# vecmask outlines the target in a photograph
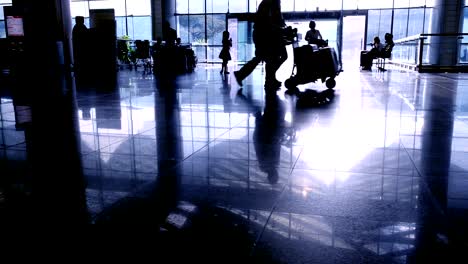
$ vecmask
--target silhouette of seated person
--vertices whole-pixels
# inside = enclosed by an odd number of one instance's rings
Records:
[[[89,31],[84,22],[85,21],[83,16],[76,16],[75,19],[76,23],[72,31],[72,35],[74,63],[75,74],[79,75],[83,74],[85,69],[87,65],[89,53],[88,47],[89,43]]]
[[[384,58],[390,58],[394,46],[393,35],[389,33],[386,33],[384,39],[385,37],[385,45],[383,49],[381,51],[379,55],[379,57]]]
[[[272,184],[276,184],[279,179],[278,169],[280,162],[281,145],[286,132],[285,125],[285,106],[283,101],[275,94],[266,95],[264,110],[263,115],[260,110],[255,113],[255,127],[253,135],[254,146],[258,161],[260,170],[267,174],[268,181]]]
[[[372,64],[373,59],[377,58],[381,53],[384,48],[384,46],[381,42],[379,37],[375,36],[377,37],[374,37],[374,42],[372,43],[372,47],[370,51],[361,51],[360,64],[363,70],[371,70]]]
[[[310,30],[306,33],[305,39],[308,43],[309,44],[314,44],[318,46],[319,47],[324,47],[328,46],[327,42],[324,40],[319,30],[316,29],[316,25],[315,21],[310,21],[309,26]]]

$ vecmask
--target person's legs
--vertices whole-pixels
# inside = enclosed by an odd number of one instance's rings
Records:
[[[228,67],[228,60],[225,60],[224,65],[224,74],[229,74]]]
[[[242,86],[242,81],[246,78],[254,71],[257,66],[261,61],[261,59],[257,57],[254,57],[242,67],[239,71],[235,71],[234,74],[237,81],[240,86]]]
[[[221,75],[223,72],[223,70],[225,74],[227,70],[226,71],[227,65],[227,61],[223,59],[222,66],[220,73]]]
[[[276,91],[280,86],[281,88],[281,82],[279,82],[276,78],[276,73],[277,71],[280,67],[282,63],[281,57],[279,56],[274,56],[270,58],[269,57],[266,61],[265,70],[265,90],[267,90]]]

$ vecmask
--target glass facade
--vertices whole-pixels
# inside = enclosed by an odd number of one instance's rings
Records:
[[[468,63],[468,37],[464,37],[460,42],[460,63]],[[463,24],[463,32],[461,33],[468,33],[468,6],[466,6],[466,0],[465,3],[464,13]]]
[[[409,36],[429,32],[432,15],[432,10],[435,0],[330,0],[325,1],[319,0],[282,0],[282,12],[304,12],[332,10],[368,10],[367,39],[367,43],[371,43],[374,36],[383,37],[386,32],[393,32],[395,40]],[[221,45],[222,31],[227,28],[226,19],[226,13],[254,13],[262,0],[175,0],[177,28],[178,33],[184,43],[193,43],[202,54],[197,54],[200,61],[219,61],[216,53]],[[127,35],[132,39],[152,39],[151,10],[151,0],[102,0],[100,1],[89,1],[71,2],[71,17],[82,16],[89,18],[89,9],[113,8],[116,14],[117,36],[121,37]],[[241,35],[239,39],[244,40],[238,48],[238,56],[243,57],[250,53],[251,37]],[[5,28],[3,14],[3,8],[0,8],[0,38],[5,38]],[[249,32],[252,26],[247,26],[243,23],[238,24],[246,27],[235,32]],[[0,7],[11,4],[11,0],[0,0]],[[464,22],[468,20],[468,12],[465,7]],[[463,32],[468,32],[468,23],[464,23]],[[89,25],[89,19],[85,21]]]
[[[365,10],[368,14],[367,43],[371,43],[375,35],[382,39],[386,32],[393,32],[395,40],[409,36],[429,32],[432,10],[435,0],[329,0],[325,1],[319,0],[281,0],[282,12],[308,12],[342,10]],[[201,53],[197,55],[200,62],[212,62],[219,61],[216,52],[220,49],[222,31],[226,29],[226,13],[254,13],[262,0],[175,0],[178,33],[183,42],[193,43]],[[233,58],[244,62],[252,52],[251,30],[248,22],[238,21],[234,32],[237,36],[231,36],[235,41],[232,51]],[[234,33],[231,27],[234,23],[229,23],[229,32]]]
[[[368,12],[368,24],[367,43],[371,43],[374,37],[378,36],[382,39],[386,32],[393,32],[394,40],[416,35],[423,33],[430,33],[430,25],[432,17],[433,9],[421,7],[419,8],[406,8],[394,9],[393,20],[393,31],[392,28],[392,9],[370,10]]]
[[[101,1],[89,1],[71,2],[71,14],[73,19],[77,16],[85,16],[87,25],[89,28],[89,23],[87,18],[89,18],[89,9],[114,9],[116,18],[117,37],[127,36],[131,39],[152,40],[151,7],[151,0],[103,0]]]

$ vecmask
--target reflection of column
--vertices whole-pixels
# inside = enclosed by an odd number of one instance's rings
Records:
[[[444,222],[441,218],[447,211],[447,197],[449,172],[451,161],[452,142],[454,125],[454,109],[457,93],[447,91],[443,95],[440,87],[434,86],[429,86],[425,92],[425,102],[423,108],[428,110],[424,117],[424,126],[422,132],[420,171],[421,175],[420,182],[418,202],[415,243],[415,249],[414,253],[411,257],[409,263],[432,263],[445,262],[444,256],[440,253],[441,245],[439,234],[444,234]]]
[[[158,178],[156,182],[156,187],[155,195],[162,206],[166,207],[161,210],[168,211],[177,204],[181,172],[181,167],[176,165],[183,159],[183,151],[180,121],[179,102],[177,97],[175,81],[169,77],[168,79],[163,78],[158,80],[157,86],[159,93],[156,93],[155,117],[157,121],[156,128],[157,151],[158,165]]]

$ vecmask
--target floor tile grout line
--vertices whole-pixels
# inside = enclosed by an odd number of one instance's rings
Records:
[[[280,193],[274,203],[267,218],[263,227],[261,231],[256,238],[253,245],[252,246],[249,256],[253,258],[253,253],[254,254],[259,242],[262,237],[271,218],[273,214],[276,210],[276,208],[280,201],[283,197],[287,187],[288,187],[291,181],[291,176],[303,152],[304,148],[302,147],[300,152],[297,158],[291,168],[289,173],[288,174],[288,180],[283,187]]]
[[[430,200],[431,202],[438,212],[440,214],[445,217],[446,217],[446,214],[440,205],[434,197],[433,193],[430,191],[428,186],[427,185],[426,179],[425,179],[421,182],[424,184],[424,188],[430,195]],[[414,167],[414,168],[418,174],[418,179],[423,179],[423,175],[422,173],[416,164],[416,163],[413,158],[409,151],[405,146],[404,144],[400,142],[400,144],[405,151]]]

